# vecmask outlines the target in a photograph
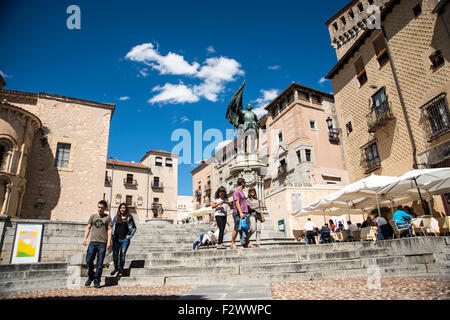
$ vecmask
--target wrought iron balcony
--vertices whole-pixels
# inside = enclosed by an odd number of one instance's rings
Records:
[[[109,176],[105,176],[105,184],[110,184],[112,182],[112,178]]]
[[[369,160],[365,160],[365,166],[364,164],[365,173],[369,173],[381,168],[381,162],[379,157]]]
[[[336,142],[339,143],[340,141],[340,136],[341,130],[337,129],[338,128],[334,128],[328,131],[329,140],[332,142]]]
[[[157,183],[153,182],[152,183],[151,185],[152,189],[161,190],[161,191],[164,190],[164,186],[162,182]]]
[[[135,179],[124,178],[124,185],[131,186],[137,186],[137,180]]]
[[[153,202],[151,205],[151,209],[154,210],[162,210],[162,204]]]
[[[389,104],[386,100],[385,102],[384,102],[380,105],[376,107],[373,107],[372,111],[367,115],[368,132],[374,132],[380,127],[384,125],[389,121],[395,118],[390,109]]]
[[[195,195],[196,197],[201,196],[202,192],[202,191],[198,189],[199,190],[195,190]]]

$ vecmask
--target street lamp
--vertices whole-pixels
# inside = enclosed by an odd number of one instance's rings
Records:
[[[333,128],[333,121],[329,116],[326,120],[327,125],[328,129],[328,131],[331,131]]]

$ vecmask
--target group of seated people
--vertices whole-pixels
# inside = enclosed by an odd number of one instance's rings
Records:
[[[369,214],[366,220],[361,223],[354,224],[350,221],[347,221],[347,228],[340,221],[337,226],[331,219],[319,230],[309,218],[305,225],[305,233],[306,231],[305,242],[308,244],[316,244],[316,239],[321,243],[332,243],[332,236],[340,232],[347,231],[347,238],[351,240],[353,239],[353,232],[361,230],[362,228],[371,227],[377,227],[377,234],[378,240],[384,240],[393,237],[393,230],[387,219],[377,213]],[[417,216],[410,207],[406,206],[405,207],[398,205],[392,219],[394,221],[398,229],[409,229],[401,235],[407,237],[412,237],[412,225],[411,220],[417,217]]]

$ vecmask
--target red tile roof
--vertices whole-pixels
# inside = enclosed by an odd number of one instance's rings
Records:
[[[144,165],[139,163],[129,162],[117,160],[107,160],[107,164],[117,165],[124,166],[140,168],[148,169],[150,168]]]

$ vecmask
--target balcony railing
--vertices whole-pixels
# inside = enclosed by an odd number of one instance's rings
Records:
[[[283,176],[287,174],[287,166],[279,166],[278,169],[278,177],[279,177]]]
[[[196,197],[201,196],[202,192],[201,190],[195,190],[195,195]]]
[[[340,139],[340,133],[341,131],[335,128],[329,130],[328,135],[329,135],[329,139],[331,142],[335,142],[339,143]]]
[[[105,184],[110,184],[112,182],[112,178],[109,176],[105,176]]]
[[[364,165],[365,173],[369,173],[374,171],[380,168],[381,168],[381,162],[379,157],[369,160],[366,160]]]
[[[162,182],[157,183],[153,182],[152,181],[151,187],[154,189],[159,190],[163,190],[164,188],[164,186]]]
[[[137,186],[137,180],[135,179],[124,178],[124,185],[133,186]]]
[[[372,111],[367,115],[368,132],[374,132],[381,126],[385,124],[390,120],[395,119],[394,115],[392,113],[387,100],[380,105],[376,107],[373,107]]]
[[[158,203],[152,203],[151,205],[151,209],[154,210],[162,210],[162,204]]]

